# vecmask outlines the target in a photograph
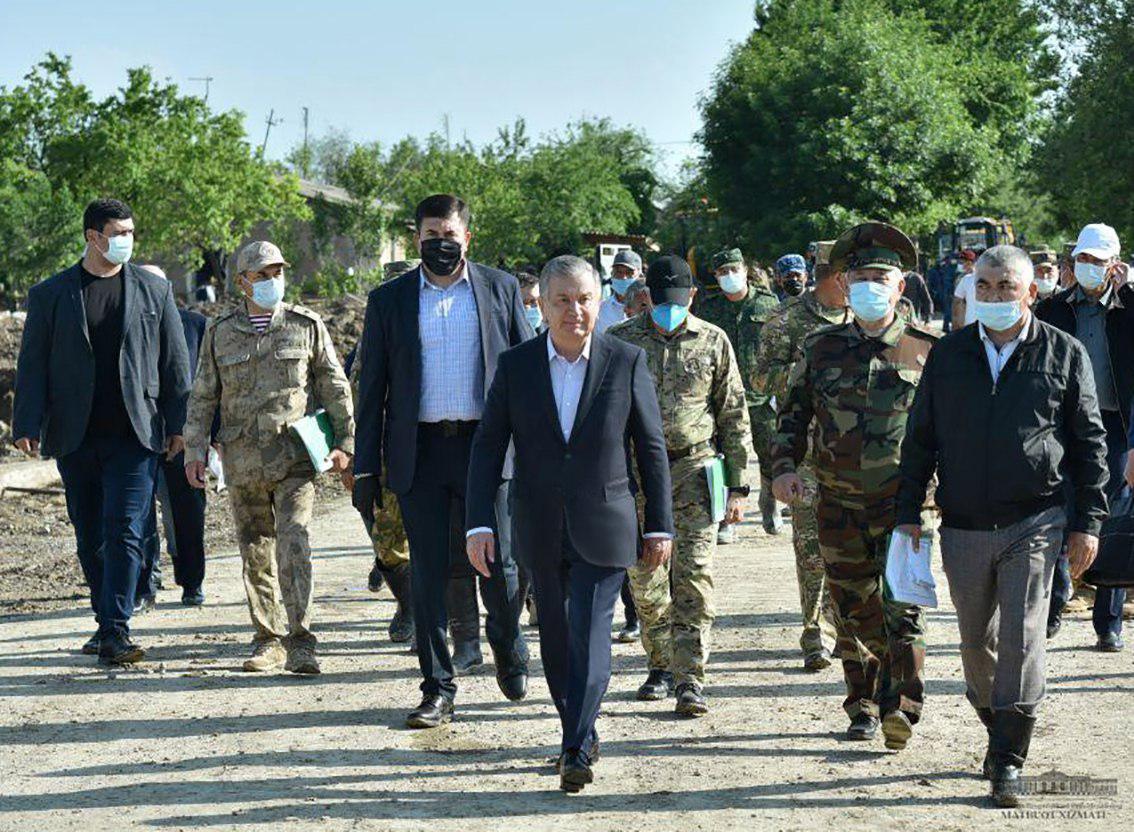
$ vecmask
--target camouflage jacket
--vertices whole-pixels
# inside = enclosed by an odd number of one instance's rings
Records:
[[[804,348],[804,357],[792,369],[788,393],[780,405],[777,432],[772,445],[772,476],[793,472],[808,450],[808,433],[814,419],[815,429],[811,459],[820,489],[842,504],[859,508],[893,497],[897,493],[899,456],[908,414],[928,353],[938,336],[899,318],[879,337],[869,337],[855,322],[824,328],[809,338]]]
[[[782,401],[787,392],[789,375],[793,365],[801,359],[806,338],[822,327],[849,322],[852,318],[849,308],[831,308],[822,305],[811,290],[799,297],[787,300],[773,315],[763,328],[758,351],[746,384],[759,393]]]
[[[667,447],[672,454],[714,439],[716,448],[724,457],[727,485],[739,487],[745,480],[748,461],[755,458],[743,385],[732,346],[721,329],[690,314],[684,326],[670,337],[658,331],[647,312],[608,329],[609,333],[645,350],[649,369],[657,389]],[[676,481],[687,471],[691,471],[716,452],[710,447],[673,463],[673,476]]]
[[[718,292],[702,303],[697,313],[699,317],[721,328],[727,335],[734,349],[742,379],[745,386],[748,407],[766,405],[771,397],[755,390],[751,383],[764,325],[781,306],[773,292],[758,286],[750,285],[746,299],[735,302],[731,301],[722,293]]]
[[[321,406],[327,411],[335,433],[335,447],[353,453],[354,420],[350,389],[325,326],[317,314],[305,308],[285,303],[278,306],[265,333],[257,333],[242,304],[211,322],[201,343],[198,370],[188,406],[185,434],[187,462],[204,461],[213,413],[220,407],[220,427],[215,440],[222,446],[227,480],[235,485],[277,481],[289,475],[315,474],[305,452],[286,427]]]

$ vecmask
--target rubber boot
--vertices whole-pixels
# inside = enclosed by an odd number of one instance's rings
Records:
[[[477,603],[477,591],[476,578],[472,576],[452,576],[449,581],[446,593],[446,604],[448,613],[449,629],[453,644],[452,664],[455,673],[460,674],[468,672],[472,667],[484,664],[479,637],[480,627],[479,609]]]
[[[993,804],[1000,808],[1016,808],[1019,804],[1021,771],[1027,756],[1036,719],[1014,711],[993,711],[990,745],[992,754],[991,789],[990,793]]]
[[[385,568],[384,577],[397,603],[397,609],[389,624],[389,639],[395,643],[408,643],[411,650],[416,649],[415,630],[412,595],[411,568],[409,562]]]

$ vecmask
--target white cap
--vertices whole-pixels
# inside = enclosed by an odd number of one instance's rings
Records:
[[[1108,225],[1100,223],[1093,223],[1085,226],[1079,234],[1076,245],[1072,252],[1072,257],[1076,257],[1081,253],[1085,253],[1106,261],[1120,254],[1120,245],[1118,236],[1114,228]]]

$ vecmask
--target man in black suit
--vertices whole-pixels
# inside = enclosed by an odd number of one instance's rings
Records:
[[[469,209],[463,201],[451,195],[432,195],[415,209],[416,239],[423,265],[374,289],[369,296],[359,354],[354,504],[371,527],[376,507],[381,505],[383,485],[397,495],[409,544],[417,650],[423,678],[421,703],[406,719],[410,728],[434,727],[451,720],[456,689],[452,660],[446,641],[446,590],[450,573],[450,511],[463,515],[470,443],[484,408],[484,392],[492,381],[500,353],[534,336],[525,316],[515,277],[467,260]],[[510,557],[499,558],[481,589],[487,612],[486,633],[495,658],[497,681],[506,697],[518,702],[527,691],[527,648],[520,631],[516,567]],[[502,518],[508,516],[502,488],[493,501]],[[378,481],[385,469],[386,483]]]
[[[129,625],[142,558],[143,534],[153,499],[155,474],[163,451],[169,459],[183,451],[182,433],[190,384],[186,343],[169,282],[128,262],[133,250],[134,221],[129,206],[115,199],[101,199],[89,204],[83,216],[86,253],[79,263],[35,285],[28,294],[27,316],[17,368],[13,432],[18,447],[25,453],[55,457],[65,487],[69,518],[75,528],[78,554],[89,588],[99,630],[82,649],[110,665],[140,661],[145,652],[129,639]]]
[[[630,462],[632,441],[645,500],[642,558],[652,569],[669,559],[674,531],[669,465],[658,401],[642,348],[594,332],[602,294],[595,271],[585,260],[570,255],[553,258],[541,271],[541,306],[548,323],[547,333],[502,355],[473,444],[469,468],[466,548],[470,561],[481,574],[489,574],[496,561],[493,531],[497,522],[493,504],[511,441],[515,448],[513,538],[517,552],[527,559],[536,595],[542,660],[548,685],[561,719],[563,734],[558,766],[563,790],[576,793],[593,780],[591,765],[598,757],[598,738],[594,726],[610,678],[612,616],[626,572],[638,557],[638,524]]]

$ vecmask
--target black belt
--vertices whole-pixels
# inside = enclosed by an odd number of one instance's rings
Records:
[[[443,420],[436,422],[419,422],[419,429],[432,433],[437,433],[446,438],[462,436],[472,436],[480,422],[474,420],[467,421]]]
[[[670,462],[674,462],[690,456],[703,450],[715,449],[712,440],[706,440],[687,447],[686,448],[673,450],[667,449],[667,455]]]

